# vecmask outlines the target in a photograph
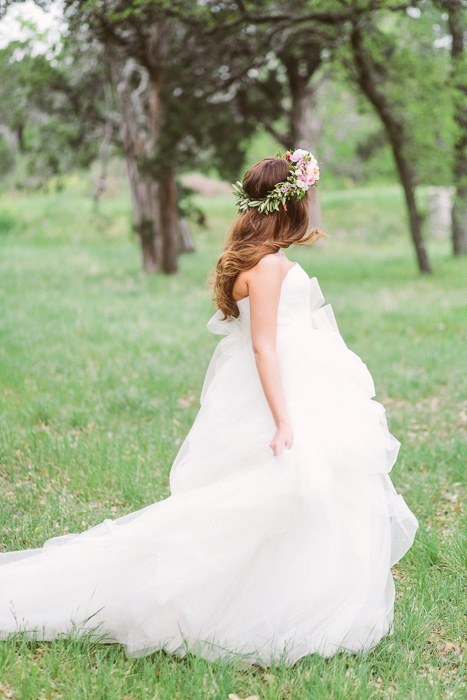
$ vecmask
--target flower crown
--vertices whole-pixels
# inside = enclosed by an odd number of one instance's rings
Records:
[[[241,181],[237,181],[232,187],[237,200],[236,204],[241,215],[253,208],[257,208],[259,212],[268,214],[279,209],[280,204],[285,204],[286,199],[293,199],[300,200],[308,189],[319,181],[319,167],[316,158],[309,152],[303,149],[297,149],[292,152],[288,151],[283,155],[278,152],[277,157],[284,158],[290,163],[289,174],[287,180],[276,184],[272,190],[264,197],[260,199],[251,199],[244,189]]]

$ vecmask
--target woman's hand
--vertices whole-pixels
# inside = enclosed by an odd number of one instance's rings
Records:
[[[273,439],[270,444],[270,446],[273,450],[274,456],[280,456],[282,452],[284,446],[290,449],[292,445],[293,441],[293,434],[291,426],[287,423],[278,426],[275,434]]]

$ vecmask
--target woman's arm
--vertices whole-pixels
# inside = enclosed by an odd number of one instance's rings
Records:
[[[284,444],[288,448],[292,447],[293,436],[282,390],[276,351],[277,318],[278,308],[284,272],[283,264],[273,255],[267,255],[250,271],[246,279],[249,294],[252,344],[258,371],[263,390],[274,419],[277,430],[270,444],[275,456],[281,455]]]

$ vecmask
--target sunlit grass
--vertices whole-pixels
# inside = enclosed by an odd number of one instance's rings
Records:
[[[204,327],[213,311],[205,279],[215,260],[234,210],[229,195],[200,200],[208,212],[208,230],[196,230],[197,253],[181,257],[181,275],[145,277],[140,271],[139,251],[131,233],[127,195],[118,193],[105,199],[96,213],[87,189],[81,184],[59,193],[3,196],[0,202],[0,449],[1,545],[3,550],[39,546],[47,537],[85,529],[101,521],[139,508],[167,495],[171,463],[195,416],[204,373],[217,340]],[[290,249],[290,260],[298,260],[311,276],[317,275],[327,300],[332,302],[345,342],[365,360],[375,379],[378,399],[385,405],[391,430],[402,442],[401,454],[391,477],[421,521],[414,547],[396,568],[397,598],[395,632],[367,656],[338,655],[331,659],[305,658],[292,668],[259,669],[209,663],[190,655],[184,661],[159,652],[141,660],[127,659],[120,647],[73,640],[44,643],[9,642],[0,644],[0,698],[100,698],[227,699],[230,693],[267,699],[338,698],[464,698],[466,693],[465,641],[467,637],[465,503],[465,445],[461,432],[465,417],[464,345],[465,339],[463,286],[466,276],[466,262],[451,259],[448,242],[429,242],[437,275],[420,277],[409,244],[402,199],[397,187],[322,193],[323,227],[330,237],[316,249]]]

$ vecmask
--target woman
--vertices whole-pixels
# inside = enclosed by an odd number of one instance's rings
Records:
[[[411,546],[418,523],[387,475],[396,459],[400,443],[389,434],[383,406],[371,400],[375,393],[372,378],[363,362],[345,346],[329,306],[324,307],[319,284],[282,252],[291,245],[311,243],[321,235],[316,230],[308,234],[307,190],[319,179],[319,168],[312,154],[299,149],[280,158],[266,158],[249,170],[236,189],[241,213],[218,263],[214,287],[218,310],[207,326],[215,333],[225,334],[211,360],[202,391],[200,411],[174,462],[170,476],[170,497],[119,519],[106,521],[84,533],[51,539],[40,549],[0,554],[0,633],[3,638],[19,630],[42,640],[71,632],[124,644],[128,655],[141,655],[159,649],[183,655],[189,650],[206,658],[225,660],[238,653],[249,663],[269,664],[281,658],[287,665],[312,652],[328,657],[340,650],[367,651],[392,629],[394,590],[391,567]]]

